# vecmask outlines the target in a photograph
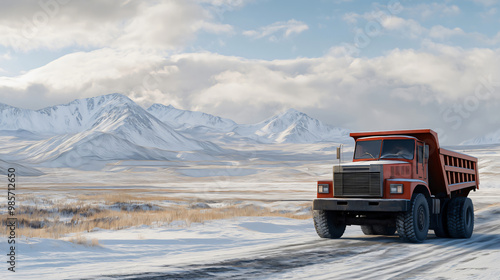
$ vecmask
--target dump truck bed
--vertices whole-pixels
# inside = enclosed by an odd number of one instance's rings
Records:
[[[418,130],[382,131],[374,132],[367,132],[351,133],[350,136],[357,140],[358,138],[376,136],[390,136],[401,135],[414,137],[428,145],[429,147],[428,171],[429,177],[429,188],[432,194],[436,196],[443,196],[450,197],[452,192],[463,190],[472,190],[478,189],[479,184],[479,180],[477,162],[477,158],[442,148],[439,145],[437,133],[429,129],[420,129]]]
[[[477,164],[477,158],[451,151],[441,148],[439,154],[439,159],[443,168],[444,177],[445,181],[447,194],[450,196],[451,192],[469,188],[474,189],[478,189],[479,185],[479,180]]]

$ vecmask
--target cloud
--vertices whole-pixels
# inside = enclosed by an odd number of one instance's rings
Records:
[[[352,13],[347,13],[341,18],[350,25],[355,26],[354,31],[357,33],[362,32],[364,33],[371,32],[369,28],[375,29],[377,34],[383,30],[386,32],[397,32],[411,38],[418,38],[427,30],[420,23],[412,19],[407,19],[400,17],[379,10],[362,14]],[[364,24],[359,22],[360,18],[364,20]],[[360,24],[363,28],[355,27]]]
[[[451,17],[459,15],[461,13],[461,9],[456,5],[450,5],[447,3],[420,3],[413,6],[405,6],[405,12],[411,15],[425,20],[436,17],[445,17],[443,16]]]
[[[354,34],[353,37],[354,44],[350,45],[356,47],[351,50],[351,53],[359,52],[359,48],[364,48],[370,42],[373,37],[391,35],[419,41],[422,43],[429,40],[448,43],[452,40],[459,42],[469,41],[474,42],[479,46],[487,46],[498,45],[500,42],[498,34],[492,36],[488,36],[479,32],[467,32],[463,29],[457,26],[430,25],[424,24],[428,18],[442,17],[446,16],[451,17],[459,15],[462,11],[458,6],[445,3],[424,3],[411,6],[406,6],[397,13],[392,13],[387,9],[377,8],[371,11],[360,14],[353,12],[346,13],[342,16],[342,20],[351,26],[351,30]],[[491,13],[496,13],[496,9],[492,9]],[[402,16],[405,13],[406,17]]]
[[[286,38],[294,34],[299,34],[309,29],[308,25],[300,21],[292,19],[286,22],[276,22],[272,24],[262,27],[257,30],[252,30],[244,31],[243,34],[249,37],[260,39],[261,38],[267,38],[272,41],[275,41],[281,39]]]
[[[343,56],[327,55],[317,58],[300,58],[288,60],[252,60],[209,53],[186,53],[165,57],[153,53],[107,49],[76,53],[64,56],[44,66],[17,77],[0,78],[0,100],[13,106],[36,108],[67,102],[77,98],[87,97],[116,92],[124,93],[146,108],[153,103],[171,104],[180,108],[203,111],[230,118],[242,123],[250,123],[259,121],[279,110],[293,108],[303,111],[328,123],[340,126],[364,130],[421,127],[441,128],[452,140],[461,141],[489,130],[488,126],[476,125],[489,122],[500,104],[500,96],[492,93],[500,90],[500,83],[493,77],[500,77],[500,51],[485,49],[464,50],[456,47],[428,42],[423,50],[395,50],[383,56],[372,58],[347,58]],[[459,131],[468,131],[466,136]]]
[[[295,108],[330,124],[361,130],[425,127],[441,129],[458,142],[486,132],[490,127],[477,124],[492,124],[500,103],[500,96],[494,92],[500,89],[500,84],[492,77],[500,77],[500,50],[478,48],[469,50],[443,43],[458,38],[470,38],[490,44],[500,43],[500,33],[491,38],[477,33],[468,33],[459,27],[425,26],[415,19],[381,13],[345,14],[343,19],[358,30],[366,31],[371,25],[361,25],[367,22],[377,23],[384,34],[391,33],[420,41],[421,49],[395,49],[373,58],[356,58],[347,56],[337,45],[323,57],[268,61],[247,59],[205,52],[180,53],[201,32],[217,34],[234,34],[234,26],[222,23],[221,14],[230,9],[238,9],[252,1],[235,0],[105,1],[72,1],[67,4],[54,0],[41,1],[44,6],[21,0],[8,2],[0,12],[0,45],[19,50],[59,49],[73,47],[80,50],[63,56],[47,64],[14,77],[0,77],[0,102],[20,107],[36,109],[81,98],[117,92],[125,94],[145,107],[155,103],[171,104],[180,108],[202,111],[230,118],[243,124],[259,121],[282,109]],[[279,41],[304,32],[310,28],[306,23],[292,19],[243,32],[250,38]],[[422,4],[419,9],[427,12],[423,18],[443,14],[454,16],[462,11],[452,5]],[[0,59],[9,59],[9,48],[7,54]],[[460,131],[468,131],[464,136]]]
[[[169,50],[182,48],[186,43],[193,39],[196,33],[201,31],[218,34],[232,32],[232,27],[226,24],[221,24],[209,10],[200,6],[198,2],[177,0],[161,1],[103,1],[99,0],[79,1],[73,1],[51,0],[34,2],[26,0],[20,0],[3,5],[0,15],[0,45],[17,50],[28,51],[39,49],[51,49],[55,50],[73,46],[88,48],[110,47],[117,48],[143,48]],[[227,5],[236,5],[241,2],[225,1]],[[225,3],[215,3],[220,6]]]
[[[354,28],[355,32],[365,34],[371,30],[367,28],[376,26],[380,23],[380,30],[375,28],[376,34],[394,34],[423,42],[434,40],[444,41],[453,38],[458,38],[472,41],[488,45],[496,45],[500,43],[500,32],[494,36],[490,37],[477,32],[466,32],[462,29],[458,27],[450,28],[440,25],[435,25],[427,28],[417,21],[413,19],[395,16],[382,13],[373,12],[363,14],[349,13],[344,15],[343,20],[348,23],[355,26],[358,25],[359,18],[370,22],[374,25],[365,24],[365,29],[358,28]]]
[[[467,34],[460,28],[456,27],[452,29],[444,27],[440,25],[436,25],[438,26],[433,26],[429,31],[429,36],[433,38],[437,38],[442,39],[451,37],[456,36],[464,36]]]
[[[362,15],[352,12],[348,12],[350,13],[347,13],[342,16],[342,20],[343,20],[347,23],[353,25],[357,24],[358,20],[361,16]]]
[[[8,52],[5,53],[0,55],[0,60],[11,60],[12,58],[11,54]]]
[[[223,6],[233,8],[240,8],[250,2],[252,2],[255,0],[201,0],[198,2],[204,3],[208,3],[214,6],[219,6],[217,7]]]
[[[489,8],[486,12],[482,13],[481,14],[482,17],[485,18],[495,17],[497,15],[498,11],[498,9],[494,7],[493,8]]]
[[[416,21],[412,19],[404,19],[400,17],[395,16],[391,16],[383,19],[381,23],[384,28],[388,30],[395,30],[401,32],[405,34],[411,38],[418,38],[427,30],[423,27]]]
[[[451,29],[440,25],[436,25],[429,29],[426,33],[428,34],[429,38],[436,39],[443,41],[447,39],[454,38],[459,38],[476,42],[488,45],[498,45],[500,42],[500,32],[493,36],[489,37],[483,34],[476,32],[466,32],[460,28],[456,27]]]
[[[486,6],[491,6],[497,4],[498,4],[498,0],[473,0],[473,2]]]

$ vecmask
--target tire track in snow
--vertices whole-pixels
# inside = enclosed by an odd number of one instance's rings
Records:
[[[398,279],[402,277],[406,278],[416,275],[421,275],[422,272],[441,265],[450,263],[467,257],[470,253],[486,249],[500,249],[500,226],[492,222],[482,224],[475,226],[475,232],[471,239],[448,239],[438,238],[428,239],[427,243],[421,244],[410,244],[402,242],[394,245],[387,249],[391,256],[387,261],[378,261],[371,265],[363,267],[352,267],[331,273],[325,273],[331,277],[346,277],[354,279],[372,279],[375,274],[382,279]],[[426,246],[428,249],[420,250],[420,246]],[[406,253],[405,250],[411,250],[415,253]],[[403,248],[399,248],[400,245],[408,245]],[[450,247],[457,247],[451,250]]]
[[[298,279],[305,277],[309,279],[379,279],[405,279],[411,277],[422,277],[443,266],[468,262],[478,258],[477,253],[486,250],[500,250],[500,226],[495,218],[500,208],[496,205],[492,207],[486,207],[477,212],[478,219],[472,239],[455,239],[433,238],[431,234],[428,240],[422,244],[407,243],[396,237],[378,236],[347,236],[341,239],[329,240],[315,238],[310,240],[306,239],[302,241],[284,246],[267,248],[252,252],[252,256],[247,256],[243,258],[231,259],[219,262],[175,267],[175,271],[160,273],[147,273],[139,275],[129,275],[109,276],[110,278],[131,279],[244,279],[252,278],[265,279],[287,278]]]
[[[383,275],[382,279],[393,279],[406,278],[417,275],[421,275],[422,272],[442,265],[452,263],[453,261],[458,262],[473,252],[491,247],[500,243],[500,235],[496,235],[493,239],[489,236],[483,236],[478,239],[474,238],[465,242],[462,240],[454,240],[446,244],[439,244],[435,243],[431,248],[422,252],[416,253],[409,257],[402,256],[396,259],[392,259],[388,262],[374,266],[366,269],[362,269],[357,275],[353,275],[353,278],[364,279],[371,279],[373,276],[367,277],[367,275]],[[450,251],[449,245],[459,247]],[[436,249],[436,245],[443,247],[440,249]]]

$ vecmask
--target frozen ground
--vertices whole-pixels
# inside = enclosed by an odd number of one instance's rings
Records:
[[[500,146],[482,146],[454,147],[452,149],[480,157],[480,191],[471,194],[476,209],[476,224],[474,234],[471,239],[464,240],[435,238],[431,230],[424,244],[410,244],[402,242],[396,237],[364,236],[358,226],[349,227],[341,240],[326,240],[317,238],[311,218],[303,220],[278,217],[248,217],[210,221],[185,227],[180,224],[135,227],[116,231],[98,229],[81,233],[78,237],[89,240],[98,240],[99,246],[84,246],[69,241],[75,236],[67,236],[57,240],[51,239],[19,237],[17,273],[7,273],[5,261],[0,273],[1,279],[204,279],[208,278],[223,279],[409,279],[497,279],[500,274],[500,186],[498,172],[500,168]],[[121,189],[139,191],[153,196],[166,193],[175,198],[194,199],[216,203],[224,201],[244,201],[280,210],[295,209],[297,205],[313,199],[315,194],[315,180],[329,178],[334,163],[331,144],[306,145],[291,145],[264,146],[246,161],[204,162],[195,166],[156,162],[122,162],[108,166],[104,171],[78,171],[70,169],[39,169],[47,175],[36,177],[20,177],[19,196],[31,194],[61,199],[76,193],[96,193]],[[7,245],[3,241],[2,252]]]

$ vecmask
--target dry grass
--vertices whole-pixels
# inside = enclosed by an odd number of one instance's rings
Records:
[[[109,205],[109,204],[122,203],[129,203],[134,201],[143,202],[147,202],[145,201],[151,202],[155,201],[168,200],[169,198],[163,196],[145,195],[144,196],[143,192],[136,194],[128,192],[118,191],[119,192],[108,193],[110,192],[100,193],[96,193],[76,196],[78,200],[85,201],[102,201]]]
[[[96,247],[101,245],[98,243],[98,239],[94,238],[90,240],[89,240],[83,236],[79,233],[77,234],[69,240],[70,242],[88,247]]]
[[[77,202],[67,203],[49,201],[43,198],[25,197],[35,206],[26,206],[20,205],[16,210],[16,216],[18,221],[17,236],[49,238],[59,238],[72,233],[90,232],[97,228],[115,230],[144,225],[153,226],[175,226],[180,227],[185,226],[189,227],[193,223],[202,223],[206,221],[247,216],[275,216],[302,219],[309,219],[312,215],[298,215],[294,213],[286,213],[261,207],[249,206],[229,206],[221,208],[191,209],[187,205],[181,206],[163,207],[157,206],[151,202],[170,199],[165,197],[138,197],[132,194],[122,193],[109,193],[105,194],[81,195],[77,197]],[[98,246],[98,240],[84,240],[77,235],[71,242],[88,246]],[[0,216],[1,229],[0,227],[0,235],[7,235],[6,218],[7,214]],[[304,208],[310,205],[304,203]]]

